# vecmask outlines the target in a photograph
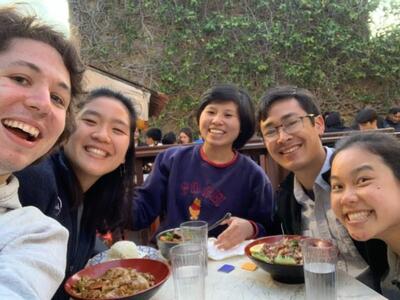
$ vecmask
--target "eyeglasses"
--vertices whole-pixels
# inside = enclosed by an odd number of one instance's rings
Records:
[[[283,131],[288,134],[294,134],[301,130],[303,127],[303,119],[305,118],[309,118],[313,123],[315,115],[313,114],[308,114],[308,115],[297,117],[291,117],[287,119],[284,120],[281,125],[275,126],[267,126],[263,131],[263,135],[266,140],[271,141],[275,140],[278,138],[279,134],[279,128],[282,128]]]

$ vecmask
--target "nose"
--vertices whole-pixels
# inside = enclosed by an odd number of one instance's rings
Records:
[[[290,134],[286,133],[286,131],[282,128],[284,127],[279,127],[277,128],[278,132],[278,136],[277,141],[278,144],[286,142],[286,141],[291,139],[292,136]]]
[[[215,124],[219,124],[223,123],[223,115],[218,113],[217,114],[216,113],[212,119],[212,123]]]
[[[345,188],[341,196],[340,203],[343,205],[348,204],[352,204],[356,203],[358,199],[357,196],[356,190],[350,187],[346,187],[348,188]]]
[[[34,91],[33,91],[31,95],[27,96],[24,103],[27,108],[34,113],[42,117],[46,116],[49,112],[51,108],[51,98],[49,90],[43,87],[44,88],[38,88]]]
[[[96,129],[92,134],[92,138],[93,138],[100,142],[106,143],[110,143],[111,141],[110,135],[107,128],[104,126],[103,126],[96,128]]]

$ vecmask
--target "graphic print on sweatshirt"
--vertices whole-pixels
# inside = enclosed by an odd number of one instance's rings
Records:
[[[192,182],[183,182],[180,186],[180,193],[184,198],[193,196],[194,200],[189,200],[191,201],[188,208],[189,215],[191,220],[195,220],[199,219],[200,214],[202,206],[205,206],[205,203],[214,207],[220,207],[221,203],[225,201],[226,197],[221,191],[216,189],[210,185],[205,186],[201,186],[199,182],[196,181]]]
[[[195,199],[189,207],[190,220],[198,220],[200,214],[201,208],[201,200],[199,198],[195,198]]]

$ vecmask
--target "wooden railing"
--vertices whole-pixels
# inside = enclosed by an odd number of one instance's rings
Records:
[[[288,172],[277,164],[270,156],[261,138],[256,138],[251,140],[243,148],[239,150],[242,153],[251,157],[255,162],[261,166],[269,177],[275,189],[284,178]],[[136,148],[136,158],[135,162],[136,176],[136,181],[138,185],[143,184],[143,167],[145,164],[154,162],[156,156],[167,148],[180,146],[185,148],[185,145],[161,145],[163,146],[151,147],[140,147]],[[337,141],[347,135],[360,133],[360,131],[342,131],[344,132],[325,133],[321,138],[323,145],[325,145],[333,147]],[[374,132],[384,132],[400,138],[400,132],[394,132],[394,128],[385,128],[383,129],[374,130]]]

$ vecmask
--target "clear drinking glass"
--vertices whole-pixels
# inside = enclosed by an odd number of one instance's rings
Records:
[[[313,300],[317,299],[330,300],[337,300],[337,289],[336,266],[338,255],[338,250],[336,246],[332,241],[313,238],[308,238],[301,241],[301,246],[304,262],[305,291],[306,295],[306,300]]]
[[[207,250],[208,228],[208,223],[204,221],[188,221],[180,224],[180,229],[183,241],[183,243],[197,244],[201,246],[203,250],[203,255],[204,263],[203,261],[204,266],[205,274],[207,274],[207,265],[208,259]]]
[[[205,300],[205,281],[204,258],[203,259],[204,252],[202,246],[198,244],[181,244],[171,248],[170,255],[175,292],[175,300]]]

